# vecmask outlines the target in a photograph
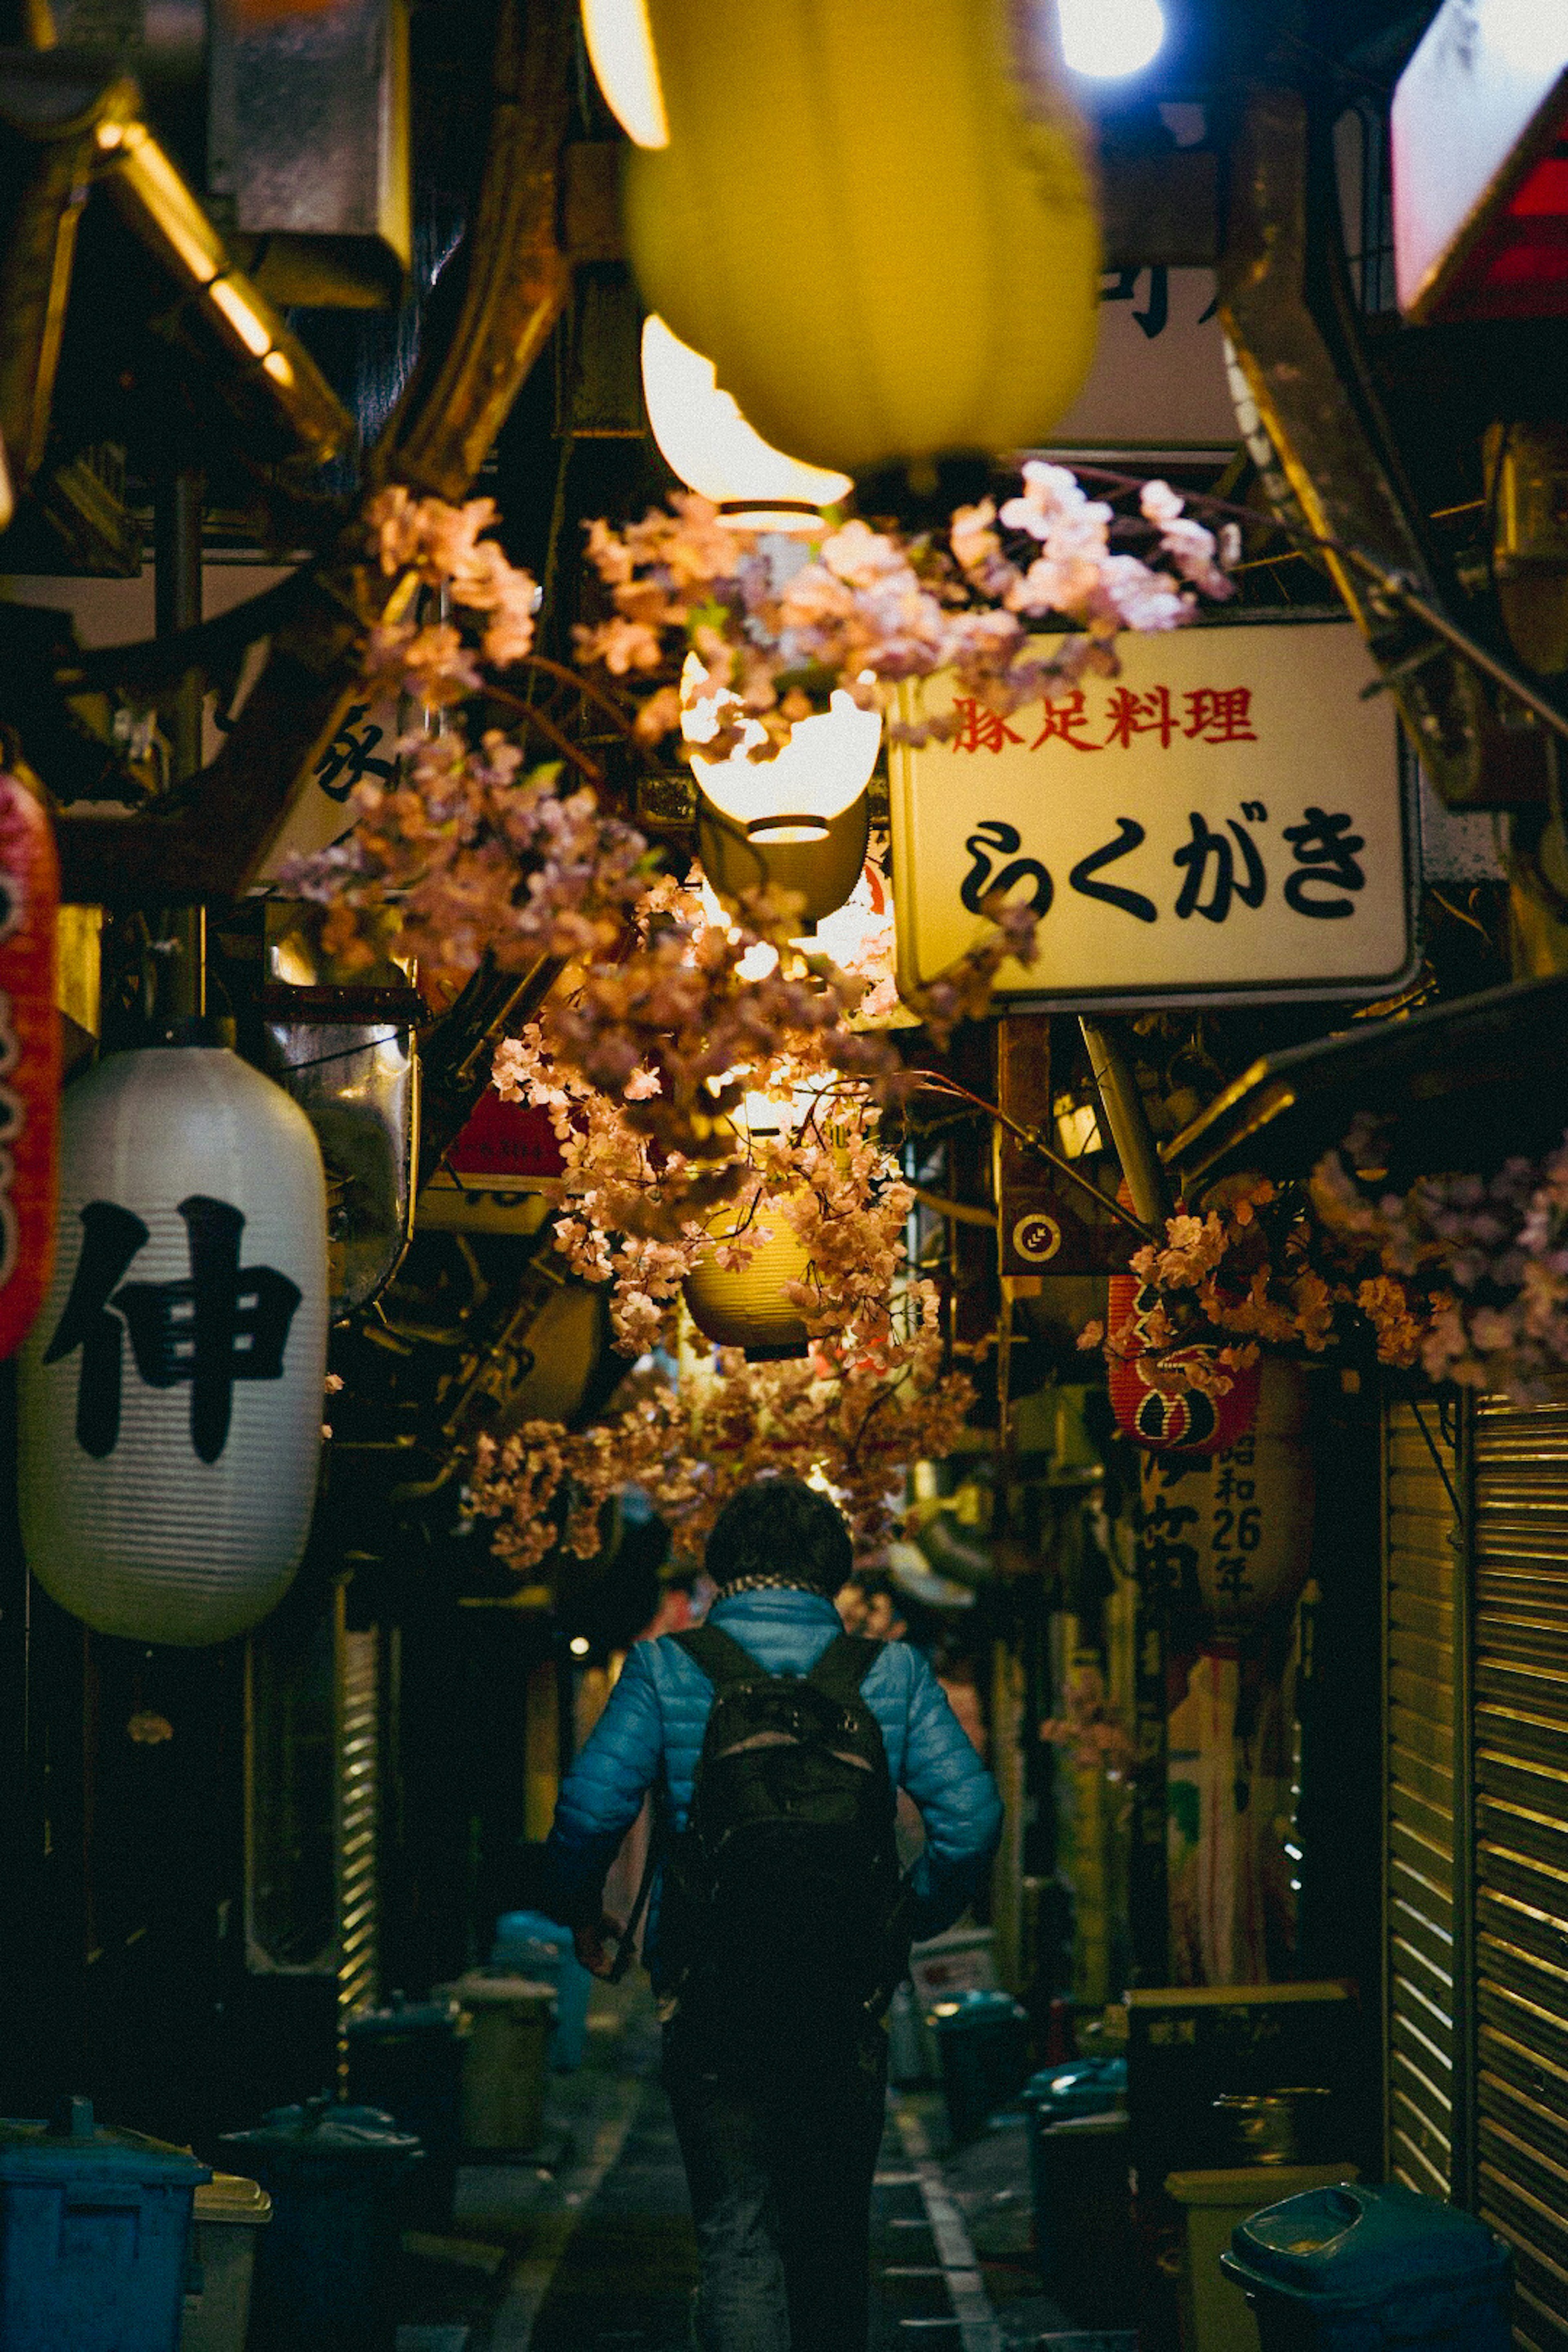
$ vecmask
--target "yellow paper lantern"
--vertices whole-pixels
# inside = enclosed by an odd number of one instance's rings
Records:
[[[800,1312],[784,1295],[784,1285],[805,1279],[809,1255],[775,1204],[770,1204],[770,1238],[757,1248],[747,1266],[735,1271],[722,1267],[710,1249],[685,1280],[682,1290],[694,1325],[714,1345],[742,1349],[752,1361],[799,1357],[806,1352],[809,1339]]]
[[[1015,55],[1009,0],[863,0],[829,8],[801,0],[638,0],[636,9],[612,9],[630,44],[646,14],[653,56],[640,51],[641,137],[664,128],[668,143],[636,147],[625,180],[628,247],[645,300],[682,341],[714,362],[718,380],[758,434],[802,460],[857,476],[899,463],[922,471],[946,454],[997,453],[1041,442],[1075,398],[1093,354],[1098,310],[1099,237],[1082,126],[1051,64]]]

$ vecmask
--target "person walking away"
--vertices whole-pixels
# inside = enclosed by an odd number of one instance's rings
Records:
[[[793,1477],[765,1476],[736,1494],[716,1519],[705,1559],[718,1594],[703,1627],[637,1643],[561,1793],[547,1852],[554,1915],[572,1926],[579,1958],[605,1977],[620,1926],[602,1915],[605,1872],[650,1789],[655,1795],[657,1873],[643,1948],[664,2020],[664,2074],[687,2173],[700,2260],[695,2334],[703,2352],[867,2352],[871,2184],[885,2120],[886,2042],[880,2018],[907,1965],[910,1939],[940,1933],[965,1909],[1000,1837],[1001,1807],[994,1785],[924,1660],[908,1646],[846,1634],[833,1603],[850,1570],[848,1529],[830,1499]],[[926,1850],[900,1879],[893,1840],[895,1790],[907,1790],[924,1822]]]

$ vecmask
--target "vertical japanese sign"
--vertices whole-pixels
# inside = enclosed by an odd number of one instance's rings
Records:
[[[909,716],[958,713],[952,740],[892,751],[891,807],[900,987],[907,993],[931,982],[986,933],[984,901],[995,889],[1032,904],[1040,919],[1034,967],[1003,966],[996,987],[1004,1001],[1059,1006],[1387,994],[1405,978],[1413,959],[1411,832],[1394,715],[1385,699],[1363,695],[1376,675],[1353,627],[1330,623],[1221,625],[1121,639],[1121,677],[1092,679],[1003,719],[940,677],[909,693]]]
[[[1230,448],[1237,438],[1212,269],[1170,268],[1157,264],[1108,270],[1101,278],[1099,341],[1095,359],[1079,396],[1051,433],[1051,446],[1063,449],[1135,447]]]

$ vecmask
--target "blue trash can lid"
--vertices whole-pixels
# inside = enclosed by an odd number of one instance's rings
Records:
[[[75,2095],[65,2100],[49,2120],[0,2119],[0,2179],[7,2181],[58,2179],[89,2173],[99,2179],[135,2179],[149,2185],[197,2185],[210,2180],[212,2172],[189,2152],[132,2131],[99,2126],[90,2099]]]
[[[1397,2185],[1379,2186],[1347,2183],[1305,2192],[1266,2209],[1237,2225],[1223,2266],[1233,2276],[1278,2296],[1310,2301],[1319,2307],[1350,2305],[1375,2307],[1401,2294],[1485,2281],[1509,2267],[1510,2251],[1483,2223],[1464,2211]]]
[[[1068,2060],[1039,2071],[1029,2079],[1021,2096],[1026,2105],[1040,2105],[1055,2102],[1079,2101],[1085,2097],[1105,2095],[1114,2097],[1124,2095],[1127,2087],[1127,2061],[1121,2055]]]
[[[972,1990],[934,2003],[928,2013],[937,2032],[963,2031],[991,2026],[1002,2021],[1027,2022],[1027,2011],[1005,1991],[987,1990]]]
[[[551,1919],[540,1911],[521,1910],[502,1914],[497,1921],[497,1943],[505,1944],[534,1941],[559,1946],[570,1956],[573,1949],[573,1936],[571,1928]]]
[[[434,2000],[410,2004],[401,1993],[394,1992],[387,2007],[359,2012],[346,2021],[344,2031],[349,2038],[403,2036],[432,2034],[448,2037],[455,2033],[461,2012],[454,2000]]]
[[[260,2125],[220,2135],[223,2146],[297,2159],[360,2158],[368,2160],[416,2160],[425,2153],[417,2137],[400,2128],[391,2115],[378,2108],[343,2104],[323,2097],[268,2110]]]

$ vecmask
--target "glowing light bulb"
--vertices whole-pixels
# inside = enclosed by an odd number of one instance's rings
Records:
[[[572,1638],[568,1645],[571,1654],[576,1657],[585,1656],[589,1654],[591,1646],[589,1640],[585,1636],[579,1635]]]
[[[1136,74],[1148,67],[1162,47],[1166,30],[1164,12],[1158,0],[1058,0],[1062,51],[1066,64],[1073,72],[1097,79],[1118,79]]]
[[[589,58],[606,103],[635,144],[658,150],[669,144],[669,131],[646,0],[583,0],[582,11],[584,38]]]
[[[752,528],[786,529],[814,522],[820,509],[846,499],[853,486],[849,477],[794,459],[769,444],[749,424],[731,395],[718,387],[714,364],[679,340],[656,313],[645,320],[641,345],[644,396],[655,440],[672,470],[690,488],[725,509],[747,508],[729,519]]]
[[[772,761],[751,759],[749,750],[765,741],[765,729],[754,719],[742,722],[741,746],[721,761],[691,752],[691,766],[702,792],[719,813],[742,827],[750,840],[781,846],[824,840],[835,819],[850,808],[865,790],[875,764],[881,731],[881,713],[861,709],[845,688],[833,692],[828,710],[796,722],[787,743]],[[693,747],[711,739],[721,724],[721,711],[736,707],[739,698],[727,689],[698,691],[707,674],[696,654],[688,656],[683,675],[682,735]]]

